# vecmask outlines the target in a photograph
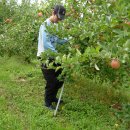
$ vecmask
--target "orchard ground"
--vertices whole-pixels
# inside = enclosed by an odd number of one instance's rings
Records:
[[[126,110],[122,108],[122,104],[128,104],[130,101],[130,88],[116,89],[106,83],[101,84],[99,83],[94,83],[93,81],[85,79],[81,77],[77,77],[76,82],[74,83],[65,83],[65,89],[63,95],[63,99],[66,103],[60,107],[60,111],[58,113],[57,117],[53,117],[53,112],[44,107],[43,99],[45,83],[43,79],[39,64],[37,60],[34,61],[30,64],[23,62],[23,60],[17,57],[10,57],[12,58],[6,57],[0,57],[0,91],[0,130],[105,130],[103,129],[110,130],[126,130],[126,127],[130,128],[125,120],[124,115],[116,117],[118,112],[122,112],[127,115]]]

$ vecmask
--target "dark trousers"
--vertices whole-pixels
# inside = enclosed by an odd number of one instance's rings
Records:
[[[61,88],[63,84],[63,81],[59,81],[57,78],[59,75],[60,73],[61,75],[62,69],[59,69],[59,70],[55,72],[55,69],[47,69],[46,65],[44,64],[42,64],[42,69],[41,67],[43,75],[46,81],[45,92],[45,103],[51,105],[51,104],[55,99],[58,92],[59,88]]]

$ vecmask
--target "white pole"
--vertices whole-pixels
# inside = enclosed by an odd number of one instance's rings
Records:
[[[60,103],[62,94],[64,89],[64,83],[63,86],[62,86],[60,95],[58,101],[56,108],[54,112],[54,116],[56,116],[57,111]]]

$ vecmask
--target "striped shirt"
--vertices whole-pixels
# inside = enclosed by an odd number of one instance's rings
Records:
[[[42,22],[44,23],[40,26],[38,40],[38,49],[37,54],[38,58],[41,54],[41,53],[48,49],[53,50],[51,51],[57,52],[56,47],[56,45],[57,43],[62,44],[68,41],[65,39],[60,39],[56,36],[49,33],[47,30],[46,26],[50,26],[52,24],[49,18],[44,22]]]

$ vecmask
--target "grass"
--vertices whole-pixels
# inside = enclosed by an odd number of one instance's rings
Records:
[[[120,122],[114,115],[112,108],[110,106],[115,103],[128,103],[130,89],[128,87],[125,94],[122,89],[115,89],[106,83],[102,84],[97,84],[90,80],[83,78],[77,76],[75,82],[71,83],[66,83],[64,92],[63,97],[65,104],[59,108],[62,108],[58,113],[57,117],[53,117],[53,112],[44,107],[43,99],[45,83],[43,79],[41,71],[39,66],[36,61],[31,64],[24,63],[22,60],[16,57],[8,58],[10,57],[0,57],[0,65],[1,63],[0,70],[0,130],[126,130],[124,124]]]

